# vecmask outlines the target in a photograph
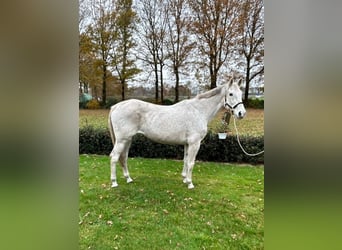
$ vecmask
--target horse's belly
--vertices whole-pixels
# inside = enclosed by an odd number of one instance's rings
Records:
[[[190,142],[195,140],[202,139],[206,133],[207,126],[203,123],[191,113],[187,112],[176,111],[172,109],[162,112],[146,112],[142,117],[141,121],[141,125],[139,129],[145,136],[152,140],[160,143],[169,144],[175,144],[184,145]]]
[[[183,145],[187,143],[187,139],[185,133],[186,132],[180,132],[176,133],[172,132],[170,134],[170,130],[172,130],[172,128],[169,128],[169,130],[163,131],[153,130],[155,131],[138,131],[141,133],[145,136],[151,140],[159,143],[168,144],[176,144]]]

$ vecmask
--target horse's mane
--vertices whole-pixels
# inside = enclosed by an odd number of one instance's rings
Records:
[[[196,98],[198,99],[209,98],[220,93],[223,86],[222,84],[221,86],[219,86],[211,90],[197,95]]]

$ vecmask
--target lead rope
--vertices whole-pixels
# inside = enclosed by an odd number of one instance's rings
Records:
[[[237,140],[240,147],[245,154],[249,156],[256,156],[260,154],[264,153],[264,150],[261,151],[257,153],[251,154],[245,151],[245,150],[241,144],[240,142],[238,130],[237,129],[235,116],[233,114],[234,121],[234,125],[237,137]]]

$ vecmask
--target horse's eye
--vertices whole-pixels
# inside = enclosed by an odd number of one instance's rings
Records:
[[[233,93],[229,93],[229,96],[233,96]]]

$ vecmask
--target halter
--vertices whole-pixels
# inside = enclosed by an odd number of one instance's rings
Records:
[[[243,102],[240,102],[236,104],[232,107],[232,106],[228,104],[226,97],[225,95],[224,105],[225,109],[227,105],[230,109],[231,110],[233,111],[238,105],[243,104]]]
[[[235,131],[236,131],[237,140],[240,147],[245,154],[249,156],[256,156],[260,154],[264,153],[264,150],[261,151],[257,153],[254,153],[254,154],[246,152],[246,151],[241,144],[239,136],[239,133],[237,129],[235,118],[235,116],[233,115]],[[228,106],[229,107],[231,112],[233,113],[233,110],[239,105],[244,103],[242,102],[240,102],[234,105],[233,107],[228,104],[227,101],[226,97],[225,95],[224,106],[224,107]]]
[[[233,110],[239,105],[244,103],[242,102],[240,102],[233,106],[234,107],[230,106],[225,100],[225,106],[224,104],[225,108],[227,106],[232,110]]]

